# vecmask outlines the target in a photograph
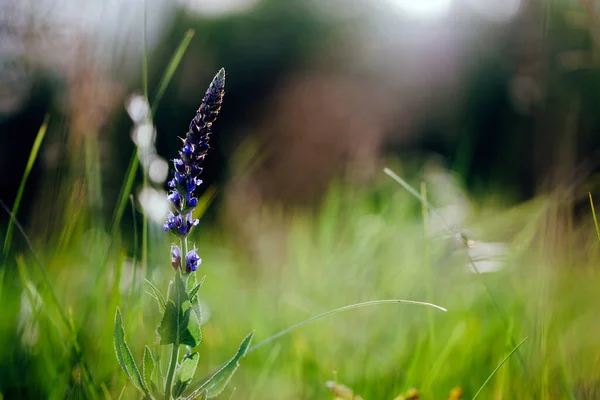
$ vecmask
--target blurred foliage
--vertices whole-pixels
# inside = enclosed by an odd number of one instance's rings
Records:
[[[280,243],[285,252],[270,255],[273,259],[253,260],[237,247],[229,233],[205,227],[194,239],[203,257],[203,270],[208,276],[201,298],[211,315],[203,327],[204,347],[197,377],[206,376],[235,348],[237,339],[250,329],[255,329],[258,340],[320,312],[346,304],[381,298],[401,298],[431,301],[449,308],[447,313],[406,305],[389,305],[347,312],[313,323],[247,355],[232,385],[243,398],[326,398],[325,382],[332,378],[332,371],[364,398],[382,398],[417,387],[424,398],[445,398],[453,387],[460,386],[468,399],[521,338],[530,339],[496,374],[481,397],[542,398],[592,398],[597,383],[597,323],[598,247],[592,222],[571,232],[570,246],[556,258],[545,253],[545,229],[553,231],[549,199],[540,199],[508,211],[488,207],[471,209],[468,225],[476,227],[473,239],[484,241],[505,236],[511,251],[500,272],[480,276],[468,271],[463,250],[446,237],[423,237],[424,227],[414,208],[419,202],[383,176],[372,192],[334,185],[317,213],[297,212],[287,223],[275,214],[262,215],[280,226]],[[131,284],[133,268],[141,268],[139,261],[125,256],[114,239],[71,220],[77,228],[70,242],[51,251],[35,249],[48,273],[62,311],[55,307],[30,251],[19,252],[19,275],[9,269],[3,286],[1,388],[4,398],[89,396],[92,388],[86,385],[72,344],[76,341],[91,372],[96,392],[102,388],[117,398],[127,380],[114,360],[111,336],[114,311],[119,303],[130,334],[128,340],[135,358],[141,358],[144,343],[152,343],[159,321],[140,273]],[[152,242],[160,250],[151,261],[159,266],[151,279],[163,288],[172,272],[168,261],[169,238],[162,236]],[[60,311],[67,314],[75,337],[59,318]],[[125,398],[133,398],[136,389],[125,387]]]
[[[472,195],[441,200],[454,190],[428,183],[421,188],[435,206],[467,205],[457,225],[467,229],[466,244],[447,235],[435,236],[425,222],[435,214],[378,171],[358,185],[351,179],[333,182],[311,209],[262,203],[232,226],[205,217],[195,239],[208,277],[202,297],[210,317],[203,327],[205,345],[196,377],[206,376],[235,350],[240,337],[253,328],[259,341],[310,316],[351,303],[388,297],[430,301],[448,308],[448,314],[402,305],[358,310],[313,323],[247,355],[232,385],[235,396],[249,399],[320,398],[332,395],[324,383],[336,378],[365,399],[391,398],[417,388],[423,398],[445,398],[458,386],[466,398],[473,396],[494,369],[524,336],[530,338],[485,386],[480,398],[550,398],[591,399],[599,396],[598,290],[600,252],[589,210],[588,192],[597,193],[599,122],[598,15],[585,1],[538,1],[496,41],[481,40],[465,61],[465,82],[452,117],[436,107],[415,108],[412,130],[417,138],[398,145],[389,136],[376,155],[395,153],[402,160],[389,162],[418,188],[432,152],[438,153]],[[149,244],[140,255],[140,211],[134,201],[113,230],[110,221],[133,148],[129,135],[131,124],[120,102],[124,94],[144,87],[141,81],[122,83],[124,89],[109,96],[110,86],[92,73],[71,81],[46,70],[36,76],[35,94],[21,112],[2,122],[1,199],[11,207],[36,133],[48,111],[52,117],[39,157],[26,186],[18,219],[24,221],[33,249],[16,229],[12,247],[1,256],[0,392],[4,398],[130,398],[136,396],[114,359],[111,327],[116,306],[120,305],[135,359],[140,359],[144,343],[153,343],[157,321],[144,277],[164,289],[169,275],[169,238],[153,223],[143,230]],[[387,82],[356,67],[351,74],[331,61],[352,59],[327,53],[363,45],[347,38],[348,30],[362,30],[361,18],[341,22],[326,18],[298,1],[265,0],[248,13],[211,19],[193,17],[181,11],[159,45],[149,53],[149,96],[152,100],[175,46],[190,27],[196,35],[172,79],[154,119],[158,131],[157,148],[168,159],[177,153],[177,131],[184,132],[191,112],[196,109],[209,77],[221,66],[227,67],[227,96],[207,169],[206,184],[228,182],[228,168],[245,136],[270,126],[272,94],[289,75],[315,71],[326,79],[342,73],[372,89],[364,92],[364,107]],[[465,254],[485,243],[499,243],[510,249],[497,273],[481,275],[471,273]],[[512,90],[515,76],[528,78],[543,92],[516,106]],[[78,86],[90,103],[70,99],[76,116],[57,99]],[[229,211],[225,206],[209,208],[208,216]],[[290,121],[309,131],[313,120]],[[8,219],[4,212],[0,224],[4,234]],[[402,109],[394,102],[392,112]]]

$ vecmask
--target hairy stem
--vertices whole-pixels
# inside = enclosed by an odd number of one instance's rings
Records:
[[[186,258],[188,251],[188,243],[187,236],[183,239],[182,254],[182,271],[186,270],[187,266],[186,262]]]
[[[165,387],[165,400],[171,400],[171,392],[174,375],[177,365],[179,354],[179,332],[177,332],[175,340],[173,344],[170,361],[168,369],[166,382]],[[180,271],[177,271],[176,274],[175,283],[173,287],[175,299],[179,299],[178,287],[178,283]],[[177,315],[177,327],[179,327],[179,314],[180,316],[179,310],[180,304],[175,305],[178,307],[176,315]]]
[[[177,342],[173,344],[171,356],[167,377],[165,389],[165,400],[171,400],[171,391],[174,374],[177,365],[177,361],[179,356],[179,344],[177,339]]]

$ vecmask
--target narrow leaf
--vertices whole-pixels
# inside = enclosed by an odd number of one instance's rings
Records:
[[[155,366],[155,362],[151,352],[147,345],[145,346],[143,358],[143,381],[146,388],[152,388],[152,375],[154,371]]]
[[[185,390],[194,377],[198,363],[199,357],[199,353],[195,352],[184,358],[180,366],[177,374],[177,378],[173,392],[174,397],[176,398],[182,395]]]
[[[202,286],[205,280],[206,276],[205,274],[200,280],[200,282],[195,285],[191,290],[189,294],[190,301],[198,319],[198,325],[201,326],[203,321],[202,307],[199,300],[199,296],[197,294],[199,290]],[[188,284],[191,286],[196,280],[194,276],[194,280],[189,280]]]
[[[155,114],[161,99],[184,55],[195,33],[194,29],[189,29],[176,50],[165,71],[159,83],[157,92],[152,103],[152,114]]]
[[[154,294],[152,297],[154,297],[157,301],[160,313],[164,313],[166,308],[166,302],[164,297],[160,291],[148,280],[146,280],[146,281],[152,290]]]
[[[589,196],[590,204],[592,212],[593,219],[597,235],[598,239],[599,243],[600,241],[600,229],[597,217],[596,218],[596,214],[592,196],[591,192],[588,193]]]
[[[431,307],[446,312],[446,309],[435,304],[411,300],[395,299],[386,299],[384,300],[376,300],[357,303],[330,310],[307,319],[289,327],[252,346],[248,351],[251,352],[283,336],[300,327],[316,320],[330,315],[349,310],[359,308],[376,305],[387,304],[391,303],[410,304]]]
[[[115,315],[114,332],[114,345],[117,358],[122,368],[130,380],[136,388],[148,394],[143,382],[141,376],[134,359],[125,340],[121,313],[118,307]]]
[[[43,123],[39,129],[33,145],[31,149],[24,173],[23,173],[14,203],[13,202],[12,214],[15,218],[17,216],[24,191],[28,177],[33,167],[43,140],[46,133],[49,121],[49,115],[46,115],[44,119]],[[12,236],[12,232],[14,228],[14,219],[9,219],[3,246],[3,252],[6,258],[11,244]]]
[[[197,285],[196,285],[190,290],[189,295],[190,301],[194,302],[194,297],[205,281],[206,276],[205,274]]]
[[[199,396],[206,396],[201,398],[212,398],[217,396],[223,391],[237,369],[239,365],[239,361],[246,353],[250,345],[254,332],[251,332],[242,342],[238,350],[232,359],[231,359],[207,381],[191,394],[187,399],[190,400],[199,398]]]
[[[114,211],[111,229],[116,231],[124,213],[128,198],[131,193],[133,185],[137,172],[139,164],[138,150],[135,149],[131,157],[125,177],[121,187],[117,205]]]
[[[492,372],[485,381],[473,397],[472,400],[475,400],[491,379],[496,373],[503,365],[518,349],[528,338],[529,337],[525,337],[522,341],[515,346],[512,350],[502,361]]]

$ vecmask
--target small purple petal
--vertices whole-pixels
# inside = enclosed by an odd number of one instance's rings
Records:
[[[201,264],[201,258],[199,257],[197,253],[197,249],[191,249],[186,256],[186,273],[190,273],[197,270],[199,265]]]

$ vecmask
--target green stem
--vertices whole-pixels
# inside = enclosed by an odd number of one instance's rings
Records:
[[[187,236],[183,239],[182,244],[183,251],[182,254],[182,272],[186,271],[187,265],[186,257],[188,252],[188,243]],[[188,275],[183,275],[184,277],[184,285],[186,288],[186,290],[189,290],[188,283]]]
[[[179,355],[179,344],[177,340],[173,345],[166,383],[165,392],[165,400],[171,400],[171,393],[172,383],[174,375],[174,372],[176,368]]]
[[[177,365],[179,354],[179,333],[178,331],[172,348],[171,357],[168,369],[166,382],[165,387],[165,400],[171,400],[171,392],[174,375]],[[178,284],[180,271],[177,271],[173,287],[175,298],[178,299],[179,297],[178,288]],[[177,312],[177,325],[179,328],[179,312]],[[183,257],[182,258],[182,262],[184,262]],[[177,307],[181,307],[178,304]]]
[[[188,245],[187,236],[183,239],[182,258],[182,271],[185,271],[187,267],[186,262],[186,258],[188,251]]]

